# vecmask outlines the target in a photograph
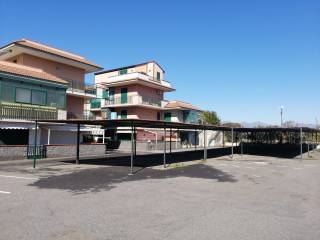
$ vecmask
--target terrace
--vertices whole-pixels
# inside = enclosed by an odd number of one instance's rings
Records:
[[[101,85],[102,84],[109,87],[115,86],[119,86],[123,84],[134,83],[138,81],[142,84],[145,85],[150,86],[157,87],[160,89],[167,91],[172,91],[174,90],[171,85],[170,82],[163,80],[159,80],[146,74],[142,72],[136,72],[134,73],[121,74],[114,76],[108,77],[108,78],[107,82],[101,82]]]

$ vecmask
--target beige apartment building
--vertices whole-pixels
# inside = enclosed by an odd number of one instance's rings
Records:
[[[97,87],[97,98],[87,101],[86,109],[90,109],[91,117],[105,119],[136,119],[157,120],[190,123],[198,123],[198,116],[201,110],[191,104],[180,101],[168,101],[164,99],[165,93],[175,91],[170,82],[165,80],[165,71],[156,61],[149,61],[142,63],[103,71],[95,73],[95,83]],[[157,131],[150,129],[137,129],[137,140],[163,140],[163,135],[162,131]],[[194,139],[194,132],[186,132],[178,136],[176,132],[172,137],[176,139],[183,137],[189,140]],[[129,131],[125,129],[118,129],[118,137],[124,139],[129,138]]]

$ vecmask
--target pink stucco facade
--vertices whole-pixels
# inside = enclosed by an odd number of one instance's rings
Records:
[[[32,67],[39,68],[51,74],[62,78],[66,80],[70,80],[84,82],[84,79],[85,73],[84,69],[77,68],[69,65],[52,61],[38,57],[27,54],[21,54],[9,60],[9,61],[13,61],[16,60],[18,64],[22,64],[23,65]]]
[[[16,56],[8,60],[8,61],[27,66],[38,68],[53,75],[61,78],[67,81],[79,82],[80,85],[75,86],[81,86],[81,84],[84,84],[85,74],[85,70],[61,63],[52,61],[42,58],[23,53]],[[73,96],[67,95],[66,104],[66,109],[69,115],[74,117],[81,118],[83,117],[84,103],[84,99],[80,96]]]

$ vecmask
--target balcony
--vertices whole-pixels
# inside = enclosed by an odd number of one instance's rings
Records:
[[[133,96],[129,96],[126,98],[117,97],[111,100],[105,100],[105,105],[102,107],[108,107],[127,106],[133,105],[135,106],[137,105],[142,106],[146,106],[150,107],[161,108],[161,103],[162,101],[157,98],[147,97],[148,96],[135,95],[131,95]]]
[[[56,108],[50,107],[36,106],[24,104],[8,103],[0,103],[0,119],[3,120],[37,120],[35,119],[44,120],[54,120],[58,119],[61,114],[57,112],[62,111],[63,110],[59,110]]]
[[[150,76],[149,76],[142,72],[138,72],[134,73],[131,73],[118,75],[110,77],[107,78],[107,80],[103,79],[98,80],[97,78],[96,81],[108,87],[120,86],[124,84],[132,83],[136,83],[138,82],[141,84],[159,89],[163,90],[164,91],[174,91],[170,83],[164,80],[159,80]]]
[[[67,90],[67,94],[73,96],[81,97],[90,99],[91,98],[95,98],[96,96],[96,90],[95,86],[86,85],[84,82],[72,80],[67,79],[67,80],[69,83],[68,89]]]

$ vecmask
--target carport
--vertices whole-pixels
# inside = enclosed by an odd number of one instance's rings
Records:
[[[180,123],[176,122],[159,121],[136,119],[118,119],[116,120],[35,120],[35,129],[34,150],[37,146],[37,131],[39,124],[46,123],[51,123],[72,125],[77,127],[76,156],[75,163],[79,165],[80,155],[80,129],[81,125],[101,126],[102,129],[116,129],[119,127],[126,127],[131,129],[131,140],[130,163],[130,174],[133,174],[134,161],[136,156],[136,141],[135,136],[136,128],[162,129],[164,133],[164,139],[166,139],[168,130],[170,132],[169,143],[169,149],[167,149],[167,142],[165,141],[163,152],[163,167],[167,168],[167,152],[172,153],[172,143],[171,134],[172,130],[186,130],[203,131],[204,135],[203,154],[203,159],[207,160],[207,150],[206,133],[210,130],[214,131],[231,132],[231,156],[233,159],[234,149],[234,140],[240,140],[241,155],[243,152],[243,141],[249,139],[256,142],[260,139],[264,141],[269,141],[271,132],[276,136],[274,141],[279,142],[283,135],[283,133],[289,133],[295,135],[291,139],[299,140],[300,146],[300,154],[302,160],[303,148],[303,143],[307,141],[309,147],[309,144],[317,144],[319,139],[319,129],[305,128],[233,128],[221,126]],[[36,154],[34,154],[33,163],[34,168],[36,165]],[[261,133],[259,139],[257,133]],[[254,134],[255,138],[248,136],[253,136]]]

